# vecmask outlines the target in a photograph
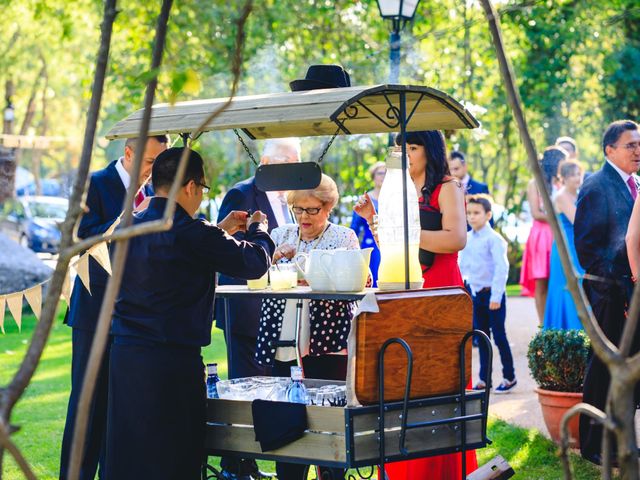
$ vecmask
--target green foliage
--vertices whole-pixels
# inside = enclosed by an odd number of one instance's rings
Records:
[[[540,330],[530,342],[527,355],[529,368],[532,376],[540,388],[553,391],[572,392],[581,392],[590,348],[590,342],[583,330],[551,330]]]

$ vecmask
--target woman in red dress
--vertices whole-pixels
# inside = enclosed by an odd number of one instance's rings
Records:
[[[441,223],[434,228],[433,224],[426,229],[424,223],[420,238],[421,260],[424,281],[423,288],[454,286],[464,286],[457,261],[458,252],[466,245],[466,222],[464,192],[460,184],[449,175],[444,137],[440,131],[422,131],[406,133],[407,152],[409,159],[409,172],[418,194],[422,218],[422,212],[430,212],[432,218],[441,216]],[[460,479],[462,466],[461,453],[391,463],[386,465],[386,470],[389,480]],[[370,222],[375,212],[365,194],[356,204],[355,211]],[[467,452],[466,463],[466,474],[474,471],[477,467],[475,451]],[[401,144],[402,138],[398,136],[395,143]]]

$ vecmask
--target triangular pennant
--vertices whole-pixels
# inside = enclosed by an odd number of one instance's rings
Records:
[[[98,262],[109,275],[112,275],[111,263],[107,246],[105,242],[100,243],[95,245],[89,250],[89,254]]]
[[[19,330],[21,330],[21,320],[22,312],[23,296],[23,292],[16,292],[6,296],[6,301],[10,311],[14,318]]]
[[[34,314],[39,321],[42,307],[42,283],[28,289],[23,293]]]
[[[91,294],[89,276],[89,255],[85,253],[79,259],[75,266],[75,268],[83,284],[89,293]]]
[[[71,291],[70,274],[70,270],[69,268],[65,274],[65,277],[61,291],[61,295],[65,300],[67,304],[67,306],[70,306]]]
[[[122,214],[121,215],[117,217],[111,226],[107,229],[103,235],[104,236],[108,236],[112,234],[118,225],[120,223]]]
[[[2,331],[3,335],[5,332],[4,327],[5,307],[5,298],[4,296],[0,296],[0,331]]]

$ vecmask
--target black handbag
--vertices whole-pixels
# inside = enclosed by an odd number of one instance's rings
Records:
[[[424,209],[420,209],[420,222],[421,230],[434,231],[442,230],[442,214],[437,211],[432,211]],[[419,262],[424,267],[429,267],[433,265],[436,253],[420,248],[419,251]]]

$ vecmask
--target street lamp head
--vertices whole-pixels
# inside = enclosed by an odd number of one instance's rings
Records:
[[[412,20],[415,14],[419,0],[377,0],[378,7],[381,15],[385,19],[391,19],[397,21],[399,20],[408,21]]]
[[[13,122],[15,118],[15,113],[14,108],[11,102],[9,101],[8,101],[3,113],[3,118],[5,122]]]

